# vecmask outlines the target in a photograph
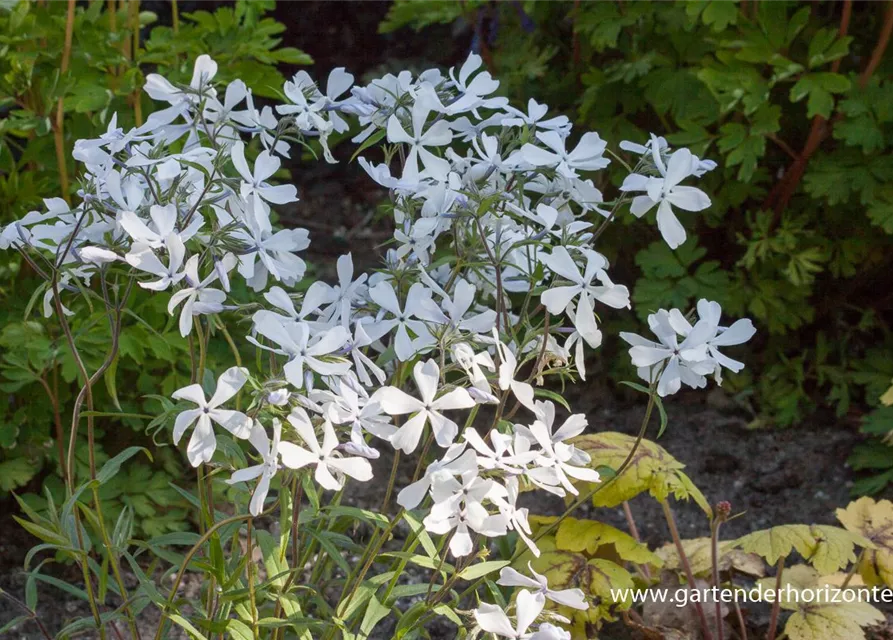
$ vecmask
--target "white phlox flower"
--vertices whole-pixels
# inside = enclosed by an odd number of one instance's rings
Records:
[[[575,148],[569,153],[566,149],[566,140],[557,131],[536,131],[536,137],[547,149],[528,143],[523,146],[519,153],[524,160],[534,166],[554,166],[558,173],[568,178],[576,178],[579,171],[594,171],[607,167],[611,162],[603,155],[607,144],[596,133],[592,132],[585,133]]]
[[[545,596],[541,593],[536,593],[526,590],[520,590],[517,595],[515,603],[516,621],[514,625],[504,611],[499,606],[483,603],[473,611],[476,622],[482,630],[496,635],[501,638],[507,638],[515,640],[545,640],[551,636],[540,635],[543,632],[530,632],[530,628],[545,606]]]
[[[438,120],[432,123],[426,131],[424,128],[431,111],[430,107],[420,101],[414,104],[411,111],[411,122],[410,129],[405,129],[396,115],[391,115],[387,125],[387,137],[389,142],[409,144],[410,149],[406,158],[402,180],[413,180],[420,177],[419,160],[422,164],[426,175],[440,180],[445,179],[449,171],[450,163],[427,149],[431,147],[440,147],[450,144],[453,135],[446,120]]]
[[[308,414],[302,408],[295,408],[288,417],[288,421],[295,429],[307,448],[301,447],[289,441],[280,442],[279,448],[282,464],[292,469],[300,469],[309,466],[315,466],[314,478],[323,489],[338,490],[343,487],[344,477],[348,476],[362,482],[368,481],[373,477],[371,465],[365,458],[357,456],[342,456],[336,450],[339,444],[334,428],[328,419],[323,422],[323,441],[320,443]]]
[[[248,373],[245,368],[233,367],[224,372],[218,379],[216,389],[210,400],[206,399],[201,385],[193,384],[175,391],[171,396],[177,400],[186,400],[199,406],[195,409],[190,409],[179,413],[175,421],[173,432],[174,445],[178,444],[186,430],[195,423],[195,428],[187,446],[187,457],[192,465],[196,467],[203,462],[210,462],[217,445],[212,423],[216,423],[238,438],[248,438],[251,432],[252,422],[246,415],[238,411],[224,409],[220,407],[235,396],[247,381]]]
[[[442,413],[444,411],[471,408],[475,403],[466,389],[459,386],[437,397],[440,386],[440,370],[434,359],[415,363],[413,370],[413,378],[422,399],[416,398],[393,386],[381,387],[373,396],[380,404],[385,413],[393,416],[413,414],[390,438],[392,446],[408,454],[413,452],[418,445],[426,424],[430,423],[435,440],[438,445],[445,448],[452,444],[458,434],[458,425]]]
[[[670,310],[667,319],[673,329],[686,340],[692,334],[701,338],[706,346],[708,358],[712,361],[714,378],[718,386],[722,384],[721,368],[726,368],[736,373],[744,369],[744,364],[730,358],[719,351],[719,347],[740,345],[750,340],[756,331],[749,319],[739,319],[729,327],[720,327],[721,307],[717,302],[711,302],[705,299],[700,299],[697,304],[699,320],[693,327],[678,309]],[[698,367],[698,371],[703,371],[705,367]]]
[[[346,374],[350,369],[350,362],[338,357],[332,357],[348,340],[350,336],[346,329],[339,325],[314,335],[309,324],[282,319],[275,314],[265,313],[254,315],[254,328],[257,334],[269,340],[274,346],[266,346],[249,336],[248,340],[259,347],[287,357],[289,361],[282,367],[286,380],[298,389],[304,388],[307,381],[305,374],[314,372],[320,375],[337,376]]]
[[[281,438],[281,421],[273,418],[273,437],[272,442],[260,422],[255,421],[251,429],[248,439],[261,457],[262,463],[234,471],[230,478],[225,481],[229,484],[233,484],[258,479],[257,483],[249,505],[249,510],[252,515],[257,516],[263,511],[264,502],[269,490],[271,481],[279,469],[279,445]]]
[[[549,588],[547,578],[543,575],[536,572],[528,562],[528,569],[532,577],[525,576],[511,567],[505,567],[501,569],[497,584],[505,586],[521,587],[531,589],[536,593],[542,594],[545,598],[558,604],[580,610],[587,610],[589,606],[584,593],[581,589],[576,588],[561,590],[553,590]]]
[[[418,480],[401,489],[397,498],[397,504],[408,510],[415,509],[423,500],[430,489],[435,478],[442,472],[454,475],[459,475],[476,470],[479,465],[474,451],[467,449],[464,443],[456,443],[447,448],[442,458],[431,463],[422,477]]]
[[[571,317],[576,329],[593,349],[601,345],[602,337],[596,321],[593,302],[597,300],[616,309],[629,307],[629,291],[625,286],[613,284],[606,272],[607,260],[595,251],[585,251],[586,263],[585,269],[582,274],[567,250],[562,245],[554,248],[550,256],[542,256],[542,262],[555,274],[569,281],[569,285],[554,286],[541,294],[541,301],[550,313],[560,314],[568,310],[572,302],[576,303]],[[593,284],[593,280],[597,280],[599,284]]]
[[[633,364],[637,369],[640,377],[650,383],[657,375],[657,393],[662,397],[678,392],[682,383],[694,388],[703,388],[706,384],[705,376],[715,371],[715,365],[707,351],[707,341],[711,337],[711,325],[706,322],[698,322],[681,343],[668,311],[662,309],[648,316],[648,324],[660,342],[650,341],[638,335],[622,331],[619,336],[630,345],[629,354]]]
[[[369,289],[369,298],[390,316],[381,313],[382,318],[367,325],[365,331],[373,341],[393,332],[393,344],[396,355],[402,361],[407,361],[424,348],[430,346],[434,340],[421,318],[427,314],[425,302],[430,296],[430,290],[420,283],[413,284],[407,295],[405,303],[401,305],[392,284],[386,281],[377,283]],[[414,338],[409,334],[410,330],[415,334]]]
[[[459,478],[443,469],[432,476],[431,493],[434,503],[428,515],[422,522],[429,532],[442,535],[454,529],[449,546],[451,554],[455,557],[466,556],[473,551],[472,531],[488,537],[495,537],[506,534],[507,522],[503,514],[491,515],[482,503],[504,493],[504,488],[493,480],[479,478],[476,469],[463,473]]]
[[[396,432],[396,428],[391,422],[390,417],[384,414],[378,401],[371,398],[356,379],[351,380],[350,376],[343,376],[331,391],[323,390],[311,392],[310,397],[322,406],[324,416],[334,424],[347,424],[351,426],[351,443],[365,453],[364,458],[379,458],[379,452],[366,445],[364,433],[369,433],[380,439],[387,440]]]
[[[243,199],[253,198],[255,207],[262,207],[261,200],[275,204],[285,204],[297,201],[297,189],[292,185],[284,185],[272,186],[266,182],[280,167],[281,161],[266,150],[260,153],[256,159],[253,172],[249,167],[245,157],[245,146],[243,142],[239,141],[232,145],[231,156],[234,165],[242,179],[240,193]]]
[[[138,282],[141,287],[156,291],[162,291],[180,282],[186,275],[181,269],[186,251],[184,244],[177,234],[172,233],[165,240],[165,248],[168,254],[168,266],[164,265],[149,246],[136,243],[131,247],[131,251],[125,256],[125,260],[133,267],[145,273],[152,274],[160,279],[147,282]]]
[[[217,270],[213,270],[205,279],[201,279],[198,274],[199,256],[193,255],[186,263],[184,270],[186,286],[173,294],[169,300],[167,308],[169,314],[173,315],[176,308],[182,303],[179,319],[179,328],[181,336],[185,337],[191,332],[193,325],[193,316],[218,313],[223,310],[223,304],[227,298],[225,292],[209,286],[218,280],[219,274]]]
[[[692,212],[702,211],[710,206],[711,202],[708,196],[697,187],[679,185],[683,180],[694,174],[692,153],[687,149],[680,149],[674,152],[665,165],[657,145],[652,145],[651,149],[655,167],[661,177],[651,177],[640,174],[629,174],[619,189],[623,191],[646,193],[633,198],[630,211],[639,218],[658,204],[657,218],[658,228],[664,240],[672,250],[685,242],[687,236],[684,228],[677,218],[673,210],[673,206]]]

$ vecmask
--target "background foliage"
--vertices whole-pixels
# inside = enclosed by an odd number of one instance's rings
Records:
[[[670,131],[669,144],[690,146],[696,154],[717,160],[720,168],[704,178],[715,202],[704,214],[684,218],[691,239],[674,253],[650,236],[641,238],[635,253],[610,256],[634,287],[634,309],[642,319],[658,307],[691,305],[701,296],[719,301],[731,314],[752,316],[761,330],[762,348],[755,351],[747,374],[730,378],[726,385],[754,410],[755,424],[791,425],[823,407],[856,420],[876,404],[893,377],[890,268],[893,257],[893,154],[893,84],[887,47],[893,22],[891,3],[813,2],[538,2],[434,4],[397,0],[380,29],[386,31],[448,22],[466,30],[490,67],[516,99],[533,95],[607,138],[645,142],[650,130]],[[893,451],[878,443],[857,450],[853,466],[886,472],[859,485],[859,491],[878,492],[893,476],[889,469]],[[865,431],[886,435],[893,427],[890,409],[864,415]],[[620,223],[611,232],[628,235]]]
[[[0,4],[0,226],[40,206],[43,196],[75,193],[79,185],[71,150],[76,139],[97,137],[108,129],[113,113],[118,112],[117,127],[128,129],[146,118],[151,102],[142,92],[145,74],[158,71],[174,82],[189,82],[195,57],[208,52],[219,62],[221,79],[244,78],[256,97],[271,97],[284,80],[278,63],[310,64],[310,57],[298,49],[279,46],[285,26],[266,16],[274,2],[237,2],[233,5],[179,14],[175,2],[163,25],[155,13],[139,10],[139,2],[24,2]],[[59,498],[63,489],[58,469],[69,424],[62,424],[77,388],[77,369],[62,335],[49,333],[38,320],[44,291],[42,280],[14,252],[4,252],[0,275],[0,387],[7,401],[0,404],[0,495],[27,486],[41,471],[48,472],[44,486]],[[134,290],[136,315],[124,325],[118,357],[95,390],[97,407],[113,405],[130,414],[158,414],[160,406],[152,396],[167,396],[189,379],[188,342],[180,336],[160,300]],[[184,473],[178,456],[163,447],[153,463],[132,464],[102,489],[111,513],[129,505],[147,536],[188,527],[182,496],[169,483]],[[72,326],[89,369],[94,370],[103,360],[111,334],[102,304],[90,309],[82,296]],[[145,442],[152,434],[141,432],[143,421],[108,424],[100,432],[97,454],[98,465],[128,444]],[[228,362],[232,354],[211,349],[209,368],[214,369],[217,355]],[[86,441],[80,449],[79,465],[86,465]],[[32,505],[40,506],[42,497],[27,495]]]

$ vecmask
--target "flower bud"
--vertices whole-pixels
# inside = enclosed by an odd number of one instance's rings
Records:
[[[716,519],[721,522],[726,521],[731,513],[732,507],[730,502],[726,501],[721,501],[716,504],[714,508]]]

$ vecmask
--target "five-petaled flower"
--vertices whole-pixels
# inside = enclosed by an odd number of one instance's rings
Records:
[[[242,412],[220,408],[236,395],[248,379],[247,368],[233,367],[222,373],[218,380],[216,390],[208,401],[200,384],[193,384],[175,391],[172,395],[173,399],[190,401],[199,406],[195,409],[188,409],[178,414],[173,431],[173,440],[177,445],[187,429],[195,423],[195,428],[187,446],[187,458],[194,467],[210,461],[216,449],[217,444],[212,422],[218,424],[238,438],[249,438],[252,426],[252,420]]]

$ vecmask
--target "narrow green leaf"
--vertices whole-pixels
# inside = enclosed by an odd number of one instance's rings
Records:
[[[377,598],[373,595],[371,598],[360,626],[360,637],[365,638],[369,636],[376,625],[389,614],[390,609],[379,602]]]
[[[417,536],[429,557],[434,558],[438,557],[438,553],[437,548],[427,531],[421,522],[416,516],[409,512],[404,512],[403,517],[411,529],[413,533]]]
[[[114,406],[119,411],[123,411],[118,398],[116,382],[116,376],[119,357],[118,355],[115,356],[103,375],[104,382],[110,398]]]
[[[318,532],[314,530],[308,529],[308,533],[317,540],[325,551],[331,558],[346,574],[350,574],[351,568],[339,550],[335,546],[330,538],[326,536],[325,532]]]
[[[228,620],[226,629],[229,635],[235,640],[254,640],[254,635],[250,627],[242,621],[234,619]]]
[[[131,446],[126,449],[106,462],[95,478],[101,484],[103,484],[115,476],[120,471],[121,465],[141,451],[145,452],[151,462],[153,458],[149,450],[143,447]]]
[[[0,629],[0,635],[10,632],[16,627],[20,624],[31,619],[30,615],[23,615],[15,618],[4,624]]]
[[[501,561],[488,561],[472,565],[460,572],[458,578],[469,581],[482,577],[509,565],[509,561]]]
[[[187,620],[178,614],[172,613],[167,615],[171,620],[189,633],[195,640],[207,640],[207,638]]]
[[[350,160],[352,162],[364,151],[384,139],[386,133],[386,129],[381,129],[367,138],[353,154]]]

